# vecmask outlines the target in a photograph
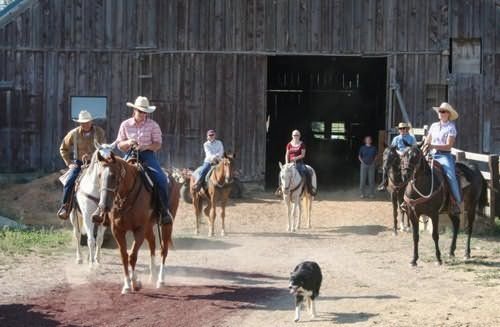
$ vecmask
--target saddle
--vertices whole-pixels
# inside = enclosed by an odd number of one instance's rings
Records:
[[[451,188],[448,180],[446,177],[445,172],[441,164],[436,160],[430,160],[429,164],[433,163],[433,167],[438,174],[442,182],[445,189],[449,195],[446,200],[441,207],[440,212],[442,213],[446,211],[450,205],[452,201],[455,201],[451,192]],[[463,197],[463,190],[470,184],[466,177],[461,163],[455,163],[455,171],[461,197]]]
[[[201,181],[201,188],[206,189],[208,185],[209,180],[212,174],[214,169],[215,169],[215,165],[211,165],[210,169],[206,175],[203,181]],[[201,166],[197,168],[192,174],[196,183],[199,181],[201,170],[202,167]]]

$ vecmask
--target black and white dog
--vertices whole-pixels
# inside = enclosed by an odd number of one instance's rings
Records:
[[[300,320],[300,312],[302,304],[305,301],[306,306],[313,318],[316,316],[314,300],[319,294],[322,281],[322,274],[319,266],[316,262],[306,261],[296,266],[294,270],[291,272],[289,285],[290,293],[295,295],[295,317],[294,321],[296,322]]]

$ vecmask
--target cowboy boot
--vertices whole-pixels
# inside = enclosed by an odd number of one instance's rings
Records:
[[[461,214],[461,209],[459,205],[458,205],[456,201],[452,200],[450,202],[450,214],[454,216],[457,216]]]
[[[69,217],[69,207],[68,203],[63,203],[60,209],[58,210],[57,215],[61,220],[67,220]]]
[[[165,211],[164,209],[160,217],[160,224],[163,225],[171,225],[173,222],[173,217],[169,209],[166,209]]]

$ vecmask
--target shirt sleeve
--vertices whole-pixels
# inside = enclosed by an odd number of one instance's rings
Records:
[[[160,126],[156,122],[152,122],[154,123],[152,128],[151,135],[151,140],[153,143],[157,143],[162,144],[162,134]]]
[[[217,154],[220,158],[222,158],[224,154],[224,150],[223,143],[220,141],[218,141],[219,147]]]
[[[448,136],[456,137],[457,135],[457,130],[454,124],[451,124],[449,129]]]
[[[60,146],[60,154],[63,160],[68,167],[70,165],[72,161],[70,157],[71,150],[70,150],[73,144],[73,132],[76,130],[72,130],[65,136]]]
[[[411,140],[410,144],[413,145],[417,143],[415,136],[410,134],[410,140]]]
[[[391,146],[396,146],[397,144],[397,142],[398,136],[397,136],[393,138],[391,144]]]
[[[120,142],[127,140],[128,138],[125,131],[125,121],[121,123],[116,140],[117,143]]]

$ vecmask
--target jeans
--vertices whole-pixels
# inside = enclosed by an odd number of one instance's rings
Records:
[[[69,202],[69,197],[74,187],[75,182],[79,175],[81,171],[81,165],[83,164],[80,160],[76,160],[75,163],[78,166],[75,168],[70,168],[69,176],[66,183],[63,188],[63,192],[62,203],[65,204]]]
[[[434,159],[438,161],[441,165],[444,171],[450,187],[453,196],[458,205],[460,205],[462,201],[459,188],[458,182],[456,177],[455,166],[455,160],[453,156],[449,153],[438,152],[433,155]]]
[[[295,167],[298,171],[299,173],[302,177],[306,177],[307,170],[305,165],[304,162],[300,160],[295,163]]]
[[[206,177],[206,176],[210,170],[211,166],[211,163],[209,162],[203,162],[199,175],[198,181],[197,182],[201,184],[203,183]]]
[[[368,165],[364,163],[361,163],[360,168],[360,191],[361,195],[366,195],[365,188],[367,181],[368,183],[369,193],[370,195],[374,195],[375,187],[375,163]]]
[[[167,177],[161,168],[159,163],[155,156],[155,152],[148,150],[139,152],[139,162],[143,163],[159,192],[159,197],[164,210],[166,210],[169,208],[168,193],[168,179]]]

